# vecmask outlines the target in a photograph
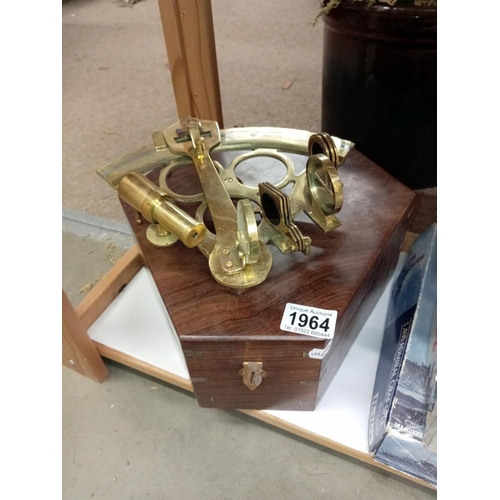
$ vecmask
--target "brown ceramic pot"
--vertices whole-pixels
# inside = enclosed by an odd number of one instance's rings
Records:
[[[437,16],[436,7],[418,7],[399,3],[394,6],[377,5],[370,7],[364,3],[349,3],[345,0],[325,16],[322,109],[322,127],[325,132],[354,141],[361,152],[410,188],[418,189],[436,186],[437,154]]]

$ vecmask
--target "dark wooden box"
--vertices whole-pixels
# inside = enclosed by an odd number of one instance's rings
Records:
[[[381,294],[395,266],[406,231],[406,224],[414,199],[414,193],[354,149],[348,156],[339,173],[344,184],[344,207],[338,215],[343,225],[329,233],[324,233],[310,221],[297,222],[303,233],[312,237],[312,251],[309,257],[296,253],[285,256],[272,246],[273,267],[266,281],[239,296],[230,292],[211,277],[206,258],[197,249],[188,249],[179,242],[168,248],[155,248],[146,238],[147,222],[137,225],[135,212],[124,204],[124,209],[179,337],[197,398],[200,406],[216,408],[314,410],[345,357]],[[339,311],[331,349],[323,360],[309,358],[307,353],[316,348],[323,349],[328,341],[282,331],[280,325],[285,306],[288,302],[312,307]],[[254,391],[248,390],[238,372],[245,361],[260,361],[268,375]],[[186,170],[171,181],[180,185],[193,181],[194,168]],[[158,169],[149,176],[157,182],[159,173]]]

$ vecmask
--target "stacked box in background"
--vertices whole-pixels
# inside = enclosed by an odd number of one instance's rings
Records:
[[[437,359],[436,355],[437,341],[436,313],[437,309],[437,226],[433,225],[415,240],[405,265],[394,285],[391,298],[373,394],[369,424],[369,449],[375,460],[437,486]]]

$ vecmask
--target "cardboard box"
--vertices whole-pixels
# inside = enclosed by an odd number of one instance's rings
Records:
[[[437,226],[433,225],[415,240],[402,271],[394,284],[374,387],[369,424],[369,452],[380,462],[437,486],[437,384],[436,380],[437,366],[437,333],[436,322],[437,300]]]

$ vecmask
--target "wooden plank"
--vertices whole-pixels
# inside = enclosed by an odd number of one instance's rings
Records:
[[[188,391],[193,392],[193,386],[191,381],[177,375],[173,374],[155,366],[126,354],[103,344],[94,341],[94,344],[101,356],[117,362],[163,381],[174,385]]]
[[[126,286],[143,266],[142,253],[136,245],[129,250],[97,284],[81,302],[76,308],[76,313],[85,329],[88,329],[113,301],[124,287]]]
[[[72,306],[64,291],[62,291],[62,363],[66,366],[96,381],[101,382],[107,378],[108,371],[103,361]]]
[[[162,25],[167,51],[173,88],[179,117],[193,116],[202,119],[215,120],[223,129],[223,120],[212,13],[211,0],[158,0]]]

